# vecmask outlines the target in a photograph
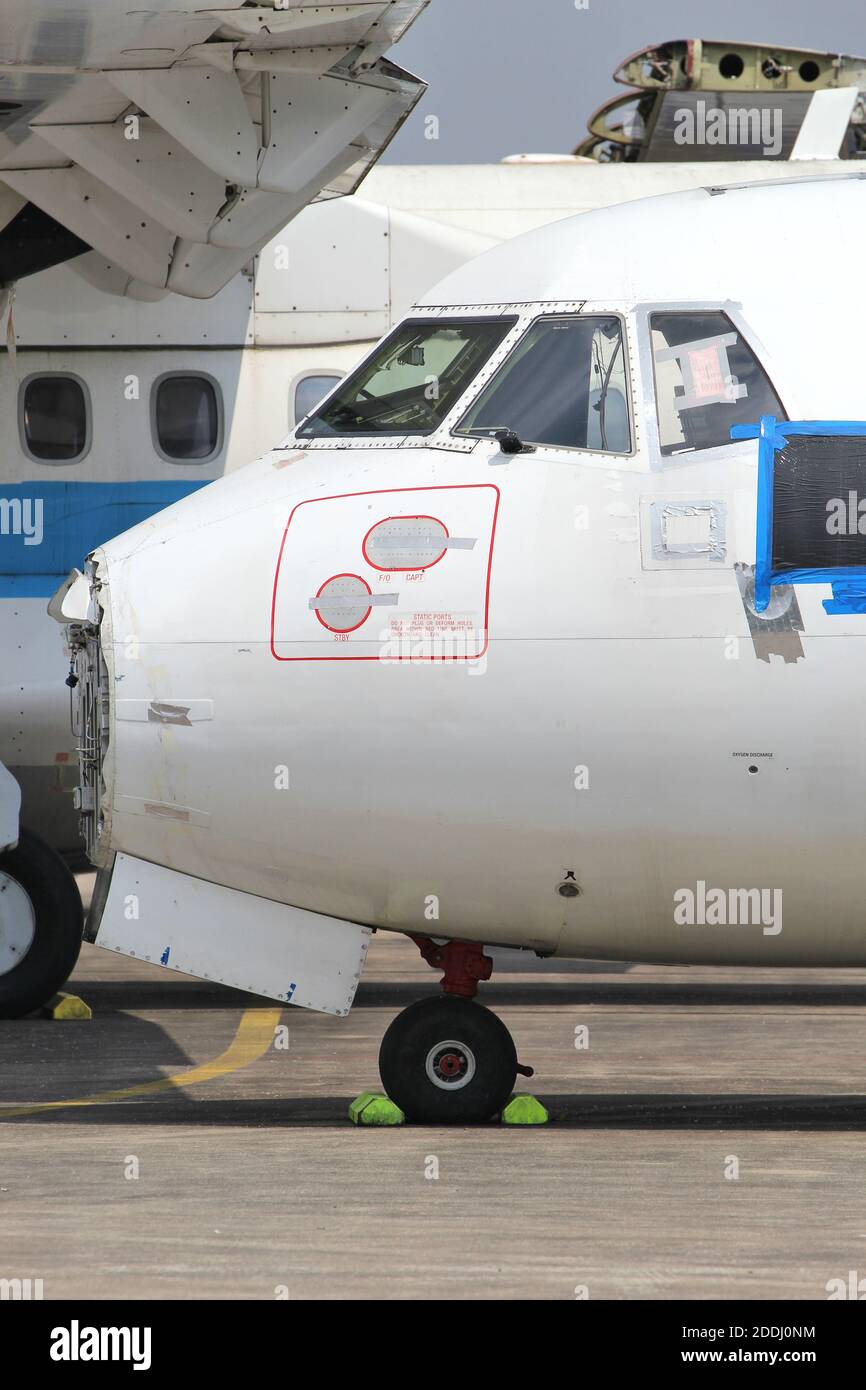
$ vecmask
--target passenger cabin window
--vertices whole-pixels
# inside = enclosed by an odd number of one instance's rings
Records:
[[[309,373],[296,383],[293,395],[293,409],[291,424],[297,424],[312,412],[340,379],[339,375],[335,373],[328,374],[324,373],[317,374]]]
[[[155,385],[153,398],[153,421],[156,444],[163,457],[172,462],[195,463],[206,461],[216,453],[220,444],[220,402],[216,383],[207,377],[199,375],[171,374],[163,377]]]
[[[44,462],[65,463],[76,461],[85,454],[89,445],[89,402],[83,384],[75,377],[58,374],[31,376],[22,384],[20,402],[20,422],[22,441],[26,452],[33,458]]]
[[[650,320],[658,423],[661,451],[663,456],[729,445],[731,425],[758,421],[764,413],[782,420],[788,417],[762,367],[727,315],[720,312],[692,313],[652,313]]]
[[[615,316],[570,316],[536,319],[460,423],[460,434],[489,434],[500,427],[512,429],[524,443],[593,451],[626,454],[631,450],[627,379],[621,322]]]
[[[298,438],[362,435],[426,435],[436,430],[516,320],[512,318],[480,319],[458,320],[429,319],[404,322],[344,384],[334,396],[296,432]]]

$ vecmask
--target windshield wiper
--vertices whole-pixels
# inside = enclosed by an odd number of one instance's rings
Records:
[[[621,336],[617,343],[608,365],[600,392],[599,399],[593,408],[599,413],[599,426],[602,451],[607,451],[607,443],[605,423],[605,412],[607,395],[613,371],[622,343]]]

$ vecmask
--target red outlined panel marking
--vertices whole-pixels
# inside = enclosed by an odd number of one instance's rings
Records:
[[[271,652],[276,660],[462,661],[479,659],[487,649],[492,559],[500,493],[492,482],[372,490],[305,499],[293,507],[283,534],[275,571],[271,609]],[[377,531],[384,543],[370,544]]]

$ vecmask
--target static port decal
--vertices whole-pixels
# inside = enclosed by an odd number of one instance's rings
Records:
[[[344,633],[353,631],[363,624],[370,613],[372,592],[370,587],[362,577],[352,574],[341,574],[328,579],[321,587],[315,597],[309,599],[309,605],[323,626],[330,631]]]
[[[447,553],[445,542],[449,539],[447,527],[437,518],[417,515],[386,517],[376,522],[364,538],[362,549],[364,559],[374,568],[381,571],[407,571],[427,569],[438,563]]]
[[[492,557],[499,498],[497,486],[485,483],[378,490],[307,499],[295,505],[288,519],[276,565],[271,614],[271,651],[277,660],[457,661],[478,659],[487,648]]]

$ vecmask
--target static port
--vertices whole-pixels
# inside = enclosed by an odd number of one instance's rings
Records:
[[[580,891],[579,886],[575,880],[569,878],[560,883],[557,890],[559,894],[565,898],[573,898],[579,895]]]

